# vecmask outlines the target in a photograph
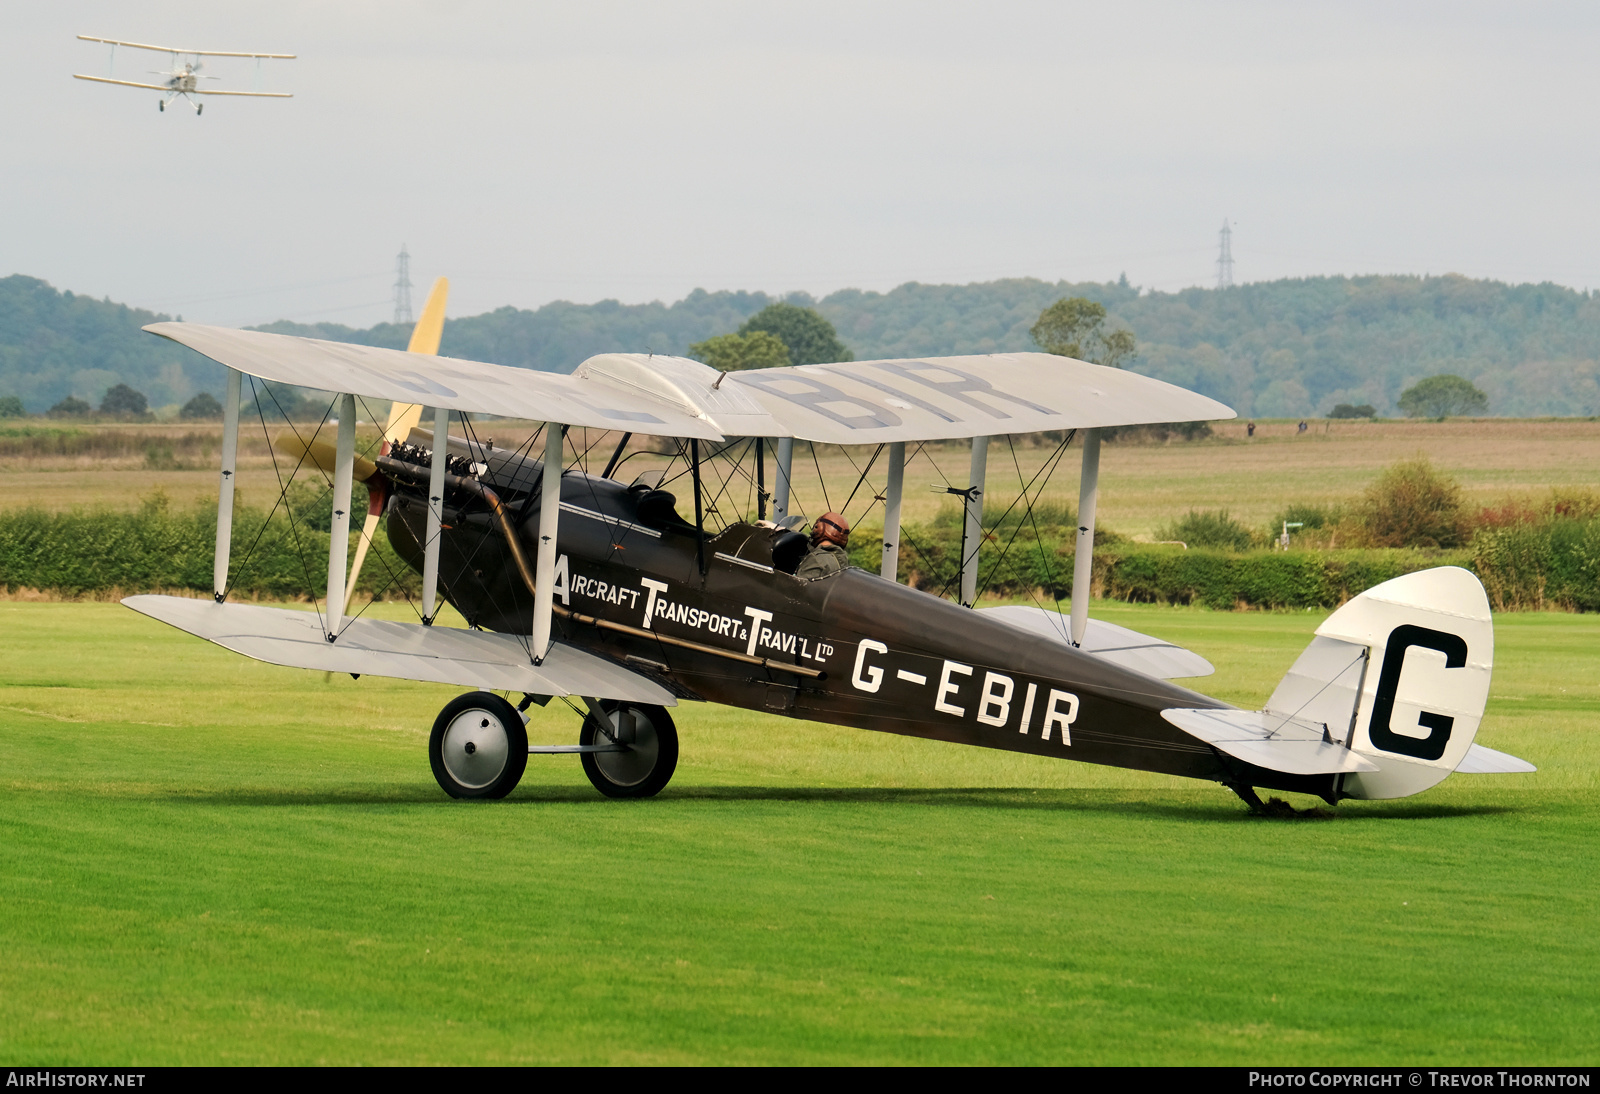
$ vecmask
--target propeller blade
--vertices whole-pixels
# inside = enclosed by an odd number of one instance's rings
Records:
[[[407,352],[436,356],[440,344],[448,294],[448,278],[441,277],[436,280],[413,331]],[[351,568],[345,595],[346,612],[382,512],[382,505],[375,492],[372,507],[369,511]],[[384,433],[386,447],[403,439],[419,424],[423,408],[420,404],[393,403]]]
[[[449,288],[448,278],[441,277],[436,280],[413,331],[407,352],[431,355],[437,354],[441,340]],[[385,439],[392,444],[404,439],[419,423],[422,411],[422,405],[397,403],[392,406],[388,425],[385,430]]]
[[[382,514],[369,511],[362,529],[344,596],[344,612],[347,614],[364,561],[370,547]]]
[[[441,339],[449,288],[448,278],[440,277],[435,282],[414,329],[407,352],[431,355],[437,355]]]
[[[307,442],[290,430],[274,440],[274,447],[288,456],[297,460],[305,456],[313,465],[330,474],[335,471],[337,460],[336,443],[318,438]],[[354,459],[353,476],[355,481],[366,482],[377,473],[377,464],[357,454]]]
[[[346,612],[388,496],[388,481],[379,474],[375,462],[356,455],[353,462],[353,479],[369,484],[369,510],[362,530],[344,594],[344,603]],[[277,437],[273,445],[287,456],[298,459],[303,456],[324,472],[332,473],[336,467],[337,449],[334,443],[316,438],[307,443],[291,431]]]

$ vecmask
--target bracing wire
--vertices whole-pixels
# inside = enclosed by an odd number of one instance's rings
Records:
[[[1023,482],[1023,476],[1012,439],[1008,435],[1006,439],[1022,486],[1021,493],[991,526],[998,529],[1020,502],[1026,501],[1024,512],[1033,528],[1038,546],[1043,555],[1042,542],[1034,515],[1037,501],[1036,497],[1030,497],[1028,492],[1042,475],[1047,482],[1062,458],[1073,434],[1069,433],[1053,454],[1044,461],[1031,480]],[[981,596],[998,574],[1001,565],[1023,527],[1020,519],[1015,530],[996,559],[991,563],[987,580],[981,582],[976,595]],[[1050,568],[1047,557],[1045,563],[1048,572]]]
[[[475,447],[480,453],[489,451],[478,438],[472,424],[469,413],[461,412],[459,419],[468,440],[469,452]],[[487,532],[479,537],[477,542],[463,562],[462,571],[477,576],[477,571],[472,565],[491,537]],[[521,596],[517,586],[514,582],[510,587],[511,607],[514,612],[522,608]],[[531,657],[531,635],[519,635],[514,635]],[[489,590],[480,577],[476,577],[480,591],[486,596]],[[476,619],[468,619],[469,626],[477,628],[479,624]],[[440,458],[440,449],[436,442],[434,459]],[[529,444],[534,443],[531,438]]]
[[[406,603],[421,621],[422,613],[401,581],[401,576],[377,548],[375,535],[369,546],[369,558],[375,558],[384,569],[388,579],[358,611],[346,617],[348,622],[360,618],[392,588],[399,584]],[[387,439],[380,433],[378,439],[361,451],[364,456],[376,449],[380,451]],[[362,409],[366,411],[369,421],[376,423],[377,419],[361,395],[355,398]],[[365,538],[364,521],[359,533]]]
[[[861,469],[857,482],[844,503],[844,507],[847,511],[851,503],[865,481],[867,476],[886,447],[886,444],[879,444],[867,462],[866,466]]]
[[[819,484],[824,496],[825,510],[834,511],[828,495],[826,479],[820,468],[820,462],[817,456],[815,443],[807,442],[818,476]]]
[[[264,437],[280,488],[280,494],[263,522],[234,575],[226,585],[223,596],[225,600],[246,570],[248,563],[277,510],[282,505],[288,518],[290,530],[295,543],[295,549],[320,627],[326,628],[326,621],[313,591],[314,585],[299,534],[298,521],[288,500],[287,495],[297,473],[309,454],[309,444],[301,444],[304,450],[286,482],[271,443],[270,431],[265,421],[264,412],[254,378],[250,377],[251,388]],[[298,439],[300,434],[269,385],[261,385]],[[312,434],[312,441],[316,438],[332,411],[333,406],[331,402]]]

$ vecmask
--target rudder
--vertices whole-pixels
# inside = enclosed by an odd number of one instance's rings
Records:
[[[1471,747],[1487,701],[1493,665],[1493,629],[1488,600],[1478,579],[1464,568],[1441,567],[1405,575],[1377,585],[1341,607],[1316,629],[1316,637],[1276,689],[1265,710],[1327,724],[1329,735],[1379,768],[1340,775],[1337,796],[1367,799],[1403,798],[1434,786],[1459,766]]]

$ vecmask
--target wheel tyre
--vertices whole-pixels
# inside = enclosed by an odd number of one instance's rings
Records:
[[[489,692],[474,692],[460,696],[445,706],[436,719],[430,736],[429,753],[432,770],[440,786],[453,798],[500,799],[516,787],[526,768],[528,753],[526,726],[519,712],[506,700]]]
[[[643,798],[654,796],[668,784],[675,770],[679,749],[675,725],[664,707],[652,705],[627,705],[606,701],[601,705],[609,714],[621,709],[634,715],[635,737],[629,752],[581,753],[583,770],[597,790],[611,798]],[[585,716],[580,735],[580,745],[609,743],[609,738],[602,733],[593,715]]]

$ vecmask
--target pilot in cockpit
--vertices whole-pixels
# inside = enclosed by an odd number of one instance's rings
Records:
[[[801,580],[813,580],[841,572],[848,564],[848,556],[846,551],[850,529],[846,520],[842,515],[830,511],[818,517],[813,523],[810,536],[810,549],[794,574]]]

